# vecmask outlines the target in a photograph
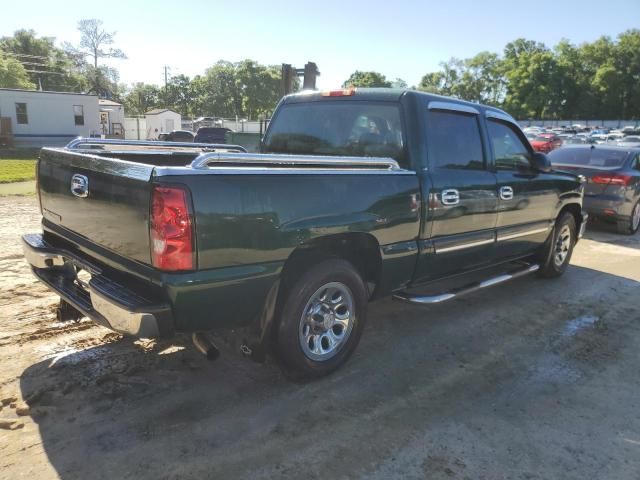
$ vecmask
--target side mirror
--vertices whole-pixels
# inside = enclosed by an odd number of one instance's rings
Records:
[[[552,171],[552,165],[550,161],[546,155],[542,153],[538,152],[534,152],[532,159],[532,167],[536,170],[544,173],[548,173]]]

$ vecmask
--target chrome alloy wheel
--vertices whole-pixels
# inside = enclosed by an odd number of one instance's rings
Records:
[[[571,228],[567,225],[563,225],[557,238],[555,247],[554,252],[554,262],[557,267],[562,267],[568,255],[571,245]]]
[[[640,202],[638,202],[635,206],[635,207],[632,214],[632,231],[634,232],[639,229],[640,223]]]
[[[354,302],[352,292],[345,284],[338,282],[331,282],[322,286],[311,296],[304,309],[299,324],[299,341],[304,354],[313,361],[326,361],[336,355],[342,346],[347,342],[355,321]]]

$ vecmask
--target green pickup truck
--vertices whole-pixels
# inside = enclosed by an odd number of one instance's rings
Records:
[[[178,332],[191,333],[201,349],[208,349],[203,332],[233,330],[240,351],[259,360],[271,353],[289,374],[298,378],[323,376],[341,366],[356,348],[366,322],[368,302],[386,296],[417,305],[429,305],[536,271],[542,277],[561,276],[570,261],[572,250],[585,228],[587,217],[582,208],[584,185],[578,176],[554,171],[545,156],[534,152],[514,119],[499,109],[414,91],[387,89],[351,89],[290,95],[281,100],[263,139],[260,154],[249,154],[235,146],[77,139],[64,148],[43,148],[37,174],[43,233],[23,236],[24,255],[38,278],[61,296],[59,315],[62,320],[86,316],[112,330],[139,337],[166,337]]]

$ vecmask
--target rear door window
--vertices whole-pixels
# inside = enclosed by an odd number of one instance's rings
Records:
[[[431,165],[435,167],[454,169],[462,169],[481,170],[485,169],[485,162],[477,115],[458,112],[432,110],[429,115],[428,135],[429,155]]]
[[[404,168],[408,168],[399,103],[376,103],[360,101],[327,101],[283,105],[271,123],[263,144],[263,152],[268,153],[303,154],[338,156],[389,157],[394,159]]]

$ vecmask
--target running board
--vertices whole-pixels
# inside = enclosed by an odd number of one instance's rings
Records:
[[[425,296],[403,292],[398,293],[393,296],[394,299],[417,305],[426,305],[439,303],[491,286],[503,283],[513,279],[521,277],[540,270],[540,265],[534,264],[528,265],[524,268],[496,276],[480,282],[473,283],[457,289],[454,289],[448,292],[435,295]]]

